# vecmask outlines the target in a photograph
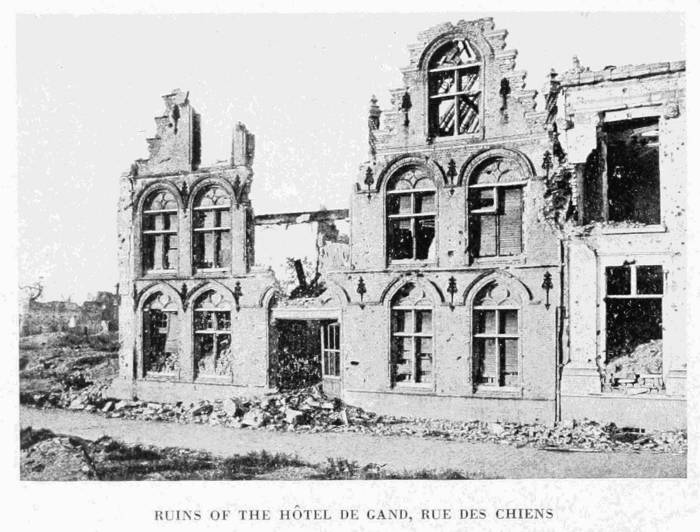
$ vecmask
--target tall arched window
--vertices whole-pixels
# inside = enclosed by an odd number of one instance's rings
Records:
[[[231,202],[229,194],[220,186],[212,186],[203,190],[197,195],[193,208],[193,264],[196,270],[219,269],[225,269],[230,267],[231,261]]]
[[[444,137],[475,133],[479,131],[480,123],[481,87],[480,78],[481,62],[475,50],[467,40],[459,38],[447,42],[434,53],[428,64],[429,125],[431,136]]]
[[[473,303],[473,350],[474,382],[477,387],[481,385],[500,387],[510,387],[519,385],[519,317],[520,301],[504,285],[494,282],[480,290]]]
[[[488,161],[476,169],[469,183],[469,211],[470,245],[471,252],[474,257],[501,256],[510,256],[522,253],[522,234],[523,190],[526,180],[519,165],[515,162],[504,158],[497,158]]]
[[[194,365],[195,377],[223,377],[232,375],[233,355],[231,351],[231,302],[220,293],[212,290],[206,292],[196,300],[193,311],[194,315]]]
[[[387,214],[388,252],[390,261],[409,260],[435,260],[436,191],[435,184],[425,169],[418,167],[413,167],[392,177],[387,187]]]
[[[410,283],[401,288],[393,298],[391,306],[391,376],[393,385],[412,384],[428,384],[433,382],[433,306],[423,290]]]
[[[174,197],[169,191],[161,190],[151,194],[144,204],[142,215],[142,266],[145,273],[177,270],[178,246],[178,204]]]
[[[179,369],[180,320],[176,302],[168,295],[161,292],[156,292],[148,298],[143,307],[143,358],[144,374],[175,375]]]

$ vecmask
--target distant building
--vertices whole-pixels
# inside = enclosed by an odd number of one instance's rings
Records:
[[[609,68],[593,73],[575,61],[573,69],[547,78],[544,110],[535,110],[536,91],[525,88],[525,72],[515,68],[516,51],[506,48],[506,33],[486,19],[439,25],[420,34],[403,71],[404,86],[392,92],[392,108],[382,111],[372,99],[368,120],[369,159],[361,165],[348,210],[254,216],[249,196],[255,140],[242,123],[235,126],[230,163],[201,169],[199,116],[191,107],[189,95],[177,90],[165,96],[165,112],[156,119],[157,135],[149,141],[149,158],[135,162],[121,181],[119,223],[121,372],[112,392],[149,400],[215,398],[273,390],[310,377],[321,379],[326,392],[379,412],[430,417],[532,421],[588,417],[637,427],[685,426],[685,124],[685,64],[681,62]]]
[[[98,292],[97,296],[92,300],[85,301],[82,305],[69,301],[60,301],[42,302],[35,298],[26,298],[20,309],[20,335],[28,335],[49,332],[56,332],[63,331],[95,334],[116,331],[118,326],[116,295],[109,292]]]

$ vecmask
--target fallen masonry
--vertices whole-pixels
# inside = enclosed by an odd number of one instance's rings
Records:
[[[560,451],[617,452],[631,452],[640,451],[670,453],[687,453],[687,435],[685,430],[646,432],[642,429],[620,428],[611,423],[604,425],[588,420],[567,422],[551,425],[532,423],[500,423],[476,421],[463,422],[378,415],[325,396],[320,386],[250,398],[230,398],[223,401],[202,401],[190,404],[115,400],[106,395],[107,383],[95,384],[78,391],[69,390],[44,393],[21,393],[21,403],[41,408],[66,408],[91,412],[109,417],[167,422],[208,424],[235,428],[306,433],[335,432],[351,432],[390,436],[413,436],[470,442],[490,442]]]

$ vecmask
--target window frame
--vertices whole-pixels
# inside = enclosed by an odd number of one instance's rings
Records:
[[[338,321],[329,323],[323,323],[320,329],[321,337],[321,373],[322,379],[328,379],[341,380],[341,349],[340,324]],[[328,347],[328,341],[331,337],[335,338],[335,347]],[[330,365],[335,365],[335,372],[326,371]],[[328,358],[332,355],[334,364],[328,363]],[[329,333],[333,330],[333,336]]]
[[[484,61],[477,47],[465,36],[452,36],[439,44],[427,59],[425,68],[426,76],[426,86],[427,132],[429,138],[437,140],[442,139],[447,140],[462,137],[477,137],[483,134],[484,104]],[[450,44],[458,41],[465,41],[478,59],[461,65],[442,66],[431,68],[431,64],[440,53]],[[441,101],[448,101],[452,99],[455,112],[455,116],[452,135],[439,135],[436,131],[440,128],[434,122],[433,115],[434,111],[439,122],[439,106]],[[467,109],[472,105],[478,107],[476,112],[479,121],[477,129],[471,132],[459,133],[459,108],[460,98],[465,98]],[[433,93],[432,81],[437,74],[452,71],[455,91],[443,94]],[[478,68],[477,80],[469,90],[455,90],[461,86],[460,71],[472,70]]]
[[[483,216],[494,216],[494,245],[495,253],[491,255],[474,254],[474,244],[471,240],[471,229],[469,233],[470,239],[470,253],[474,259],[481,259],[488,260],[517,258],[522,256],[525,252],[524,226],[525,204],[525,190],[528,180],[521,180],[516,182],[512,182],[488,184],[469,184],[467,198],[468,211],[467,216],[469,225],[475,221],[471,216],[479,216],[479,223]],[[499,213],[498,206],[504,190],[509,188],[520,189],[520,195],[520,248],[519,252],[511,254],[501,254],[501,219],[505,213]],[[473,191],[486,189],[493,189],[493,206],[476,209],[471,209],[469,206],[472,200]]]
[[[434,305],[420,301],[409,304],[390,304],[390,351],[389,362],[390,384],[392,389],[408,387],[406,388],[434,389],[435,383],[435,312]],[[397,368],[394,338],[411,338],[411,358],[410,362],[411,374],[411,381],[396,381],[396,366]],[[426,382],[417,380],[418,374],[416,370],[418,366],[418,350],[415,345],[423,338],[429,338],[431,342],[430,365],[430,380]],[[411,312],[412,331],[394,331],[394,312]],[[417,313],[430,311],[430,331],[416,331]],[[413,290],[419,289],[415,284]]]
[[[166,274],[176,274],[180,266],[180,228],[181,224],[180,215],[181,208],[174,193],[166,188],[160,188],[148,192],[142,205],[139,218],[140,242],[140,248],[138,256],[140,261],[140,270],[143,276],[156,276]],[[170,238],[174,236],[177,244],[175,258],[175,266],[169,268],[155,267],[155,256],[158,236],[162,236],[161,267],[167,258],[167,252],[165,252],[166,238],[169,246]],[[154,217],[154,227],[157,226],[156,218],[161,217],[165,220],[174,215],[176,225],[175,229],[146,229],[146,217]],[[167,195],[175,203],[175,207],[171,209],[154,209],[148,208],[160,194]],[[146,249],[152,249],[154,266],[153,270],[146,268]],[[146,245],[148,237],[154,237],[153,249]]]
[[[475,297],[471,300],[470,307],[470,359],[471,363],[470,368],[473,393],[506,393],[521,392],[523,384],[523,354],[522,347],[523,339],[522,312],[523,306],[518,297],[513,294],[513,290],[509,285],[500,280],[492,279],[477,289]],[[481,364],[480,358],[477,358],[477,341],[494,338],[496,350],[496,376],[497,380],[495,384],[480,382],[478,370]],[[515,379],[515,383],[505,384],[506,375],[505,371],[506,363],[501,364],[501,340],[516,340],[517,375]],[[493,333],[477,333],[477,317],[479,312],[488,312],[493,311],[495,315]],[[516,311],[517,331],[514,333],[500,333],[501,316],[504,311]],[[507,295],[504,299],[497,301],[491,299],[489,303],[485,301],[495,289],[505,290]],[[503,380],[504,384],[499,383]]]
[[[180,380],[182,373],[182,363],[181,358],[183,354],[182,345],[182,340],[184,321],[184,315],[175,298],[165,291],[157,288],[143,296],[143,303],[138,310],[137,319],[137,333],[138,367],[137,376],[142,379],[151,380]],[[146,326],[147,314],[153,311],[159,311],[167,315],[169,320],[174,319],[178,320],[177,332],[177,349],[174,355],[175,367],[172,371],[160,372],[147,370],[146,336],[150,331]]]
[[[439,196],[437,183],[427,168],[412,166],[397,169],[387,181],[384,203],[385,215],[386,260],[388,265],[414,264],[418,263],[433,264],[437,263],[438,247],[438,230]],[[392,233],[391,225],[393,221],[403,221],[408,220],[411,226],[412,246],[412,258],[392,259],[393,250],[392,245],[393,239],[389,237]],[[433,238],[430,245],[434,247],[433,257],[417,258],[418,239],[416,230],[417,220],[433,220]],[[406,213],[390,213],[389,204],[391,198],[402,197],[409,196],[410,210]],[[433,209],[430,211],[416,212],[417,197],[432,195],[433,199]],[[409,189],[390,189],[399,180],[405,180],[413,186]],[[432,183],[432,188],[426,187],[415,188],[416,184],[428,178]],[[410,180],[403,177],[410,172],[415,172]],[[425,172],[416,178],[416,170]]]
[[[193,274],[224,273],[232,270],[234,250],[233,241],[233,199],[231,194],[221,183],[209,183],[196,192],[191,208],[191,262]],[[213,244],[218,251],[220,265],[209,267],[199,266],[197,250],[200,238],[205,239],[207,234],[212,234],[215,241]],[[210,191],[216,188],[220,189],[228,199],[228,203],[224,205],[211,205],[201,206],[200,202]],[[219,220],[217,225],[210,227],[198,227],[197,217],[201,214],[204,218],[206,212],[213,212],[215,220]],[[221,258],[225,244],[228,244],[229,252],[228,265]],[[220,212],[228,211],[228,226],[222,225]],[[202,262],[206,254],[206,242],[204,241],[202,248]]]
[[[231,303],[220,292],[210,289],[197,296],[192,307],[192,331],[191,335],[192,347],[192,362],[193,378],[195,382],[218,381],[226,380],[232,382],[234,377],[234,358],[232,339],[233,341],[233,316]],[[219,358],[218,349],[220,342],[219,336],[228,336],[228,346],[231,358],[230,362],[231,366],[229,373],[223,374],[199,372],[198,361],[197,341],[198,337],[204,338],[212,336],[212,356],[214,356],[214,366],[215,368]],[[212,314],[211,322],[215,324],[215,328],[197,329],[197,314],[208,313]],[[218,327],[218,314],[228,314],[228,329]],[[203,305],[206,300],[211,299],[214,294],[220,298],[219,304],[211,307]]]
[[[598,328],[602,332],[598,344],[600,359],[603,366],[608,364],[608,300],[653,299],[660,300],[661,314],[660,327],[663,341],[664,324],[668,316],[665,308],[668,303],[666,296],[668,292],[668,264],[665,257],[651,255],[634,261],[625,263],[624,258],[608,257],[601,264],[599,282],[600,289],[599,296],[602,303],[600,307]],[[639,294],[637,290],[637,271],[638,267],[660,267],[662,274],[662,292],[657,294]],[[630,267],[630,289],[629,294],[608,294],[607,280],[608,282],[607,269],[617,267]],[[662,356],[662,375],[665,383],[667,358]]]

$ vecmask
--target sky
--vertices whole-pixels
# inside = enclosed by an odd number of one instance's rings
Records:
[[[256,136],[255,175],[251,196],[256,214],[326,208],[346,208],[359,165],[367,158],[367,110],[370,97],[375,93],[382,108],[389,105],[388,90],[403,87],[400,69],[408,65],[408,47],[420,31],[442,22],[493,16],[497,29],[508,29],[507,47],[519,50],[516,68],[528,70],[527,86],[541,92],[550,69],[569,70],[574,55],[593,70],[606,66],[685,59],[684,21],[680,13],[461,13],[388,14],[70,15],[18,16],[17,23],[18,268],[20,286],[42,279],[45,300],[69,297],[79,302],[98,290],[113,290],[118,277],[116,207],[120,175],[138,158],[147,156],[145,139],[155,133],[153,118],[163,111],[162,95],[177,87],[190,92],[190,101],[202,117],[202,167],[229,158],[233,124],[242,120]]]

